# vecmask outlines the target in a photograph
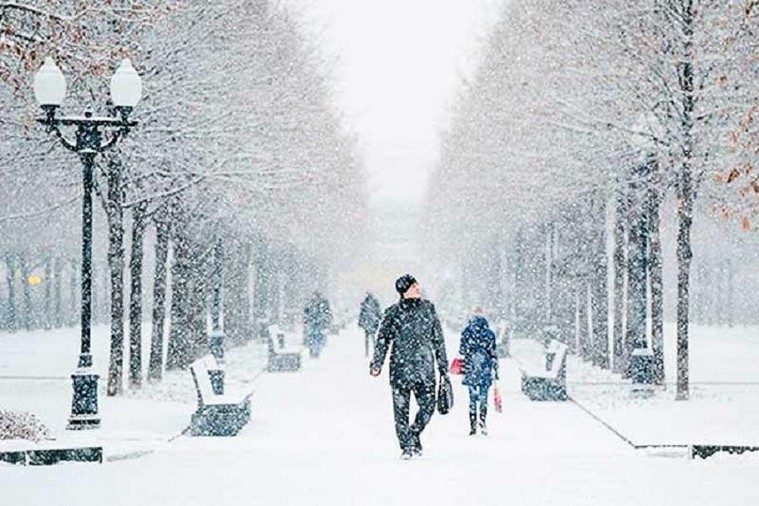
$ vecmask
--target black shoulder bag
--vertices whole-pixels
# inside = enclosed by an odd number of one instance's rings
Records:
[[[441,375],[440,382],[438,389],[437,402],[437,409],[440,414],[443,415],[447,414],[453,407],[454,402],[452,385],[448,375]]]

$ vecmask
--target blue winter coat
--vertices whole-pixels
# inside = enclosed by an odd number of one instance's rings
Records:
[[[492,384],[494,373],[498,367],[495,334],[489,329],[487,320],[480,316],[475,316],[468,323],[461,336],[459,354],[464,360],[464,372],[463,385],[478,385],[488,387]]]

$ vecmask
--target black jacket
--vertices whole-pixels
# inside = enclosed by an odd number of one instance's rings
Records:
[[[390,383],[395,386],[410,386],[417,383],[432,385],[436,383],[435,366],[435,359],[440,375],[447,373],[447,359],[444,338],[440,321],[431,302],[421,299],[403,299],[389,308],[385,312],[379,331],[373,359],[371,365],[371,369],[381,369],[388,349],[392,344],[389,369]]]

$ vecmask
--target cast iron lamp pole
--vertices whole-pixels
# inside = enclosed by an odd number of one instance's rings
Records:
[[[55,116],[67,91],[64,75],[49,56],[34,77],[34,95],[46,115],[36,121],[45,125],[48,132],[54,133],[65,148],[78,154],[83,166],[81,297],[81,347],[77,369],[72,375],[73,385],[72,409],[67,429],[84,429],[100,427],[100,418],[98,412],[98,374],[94,373],[91,349],[92,247],[92,198],[94,163],[97,155],[114,146],[137,122],[128,120],[131,110],[140,100],[142,89],[141,80],[128,59],[123,60],[111,80],[111,96],[117,116],[95,117],[89,109],[81,116]],[[76,126],[74,142],[68,141],[60,127]],[[102,132],[106,129],[112,129],[111,138],[104,141]]]
[[[225,376],[224,367],[224,345],[225,335],[222,329],[222,305],[223,275],[222,271],[223,257],[223,243],[221,237],[217,237],[215,241],[213,252],[213,272],[212,276],[213,294],[211,304],[211,320],[212,328],[209,334],[209,348],[216,361],[216,368],[209,371],[213,389],[215,393],[220,395],[224,393],[224,380]]]

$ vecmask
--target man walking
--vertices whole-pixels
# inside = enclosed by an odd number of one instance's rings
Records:
[[[447,359],[442,328],[433,304],[421,298],[421,287],[413,276],[406,274],[396,281],[395,286],[402,299],[386,310],[379,331],[376,346],[370,368],[371,375],[376,377],[380,374],[388,349],[391,345],[389,376],[393,399],[396,434],[402,451],[402,458],[407,459],[422,454],[420,435],[430,420],[435,408],[435,393],[436,387],[435,364],[441,376],[447,375]],[[415,416],[413,424],[409,425],[409,412],[410,396],[413,391],[419,409]]]
[[[365,356],[369,357],[370,343],[373,347],[375,343],[375,335],[379,326],[382,316],[382,312],[379,301],[371,292],[367,292],[365,297],[361,304],[358,325],[365,331]]]

